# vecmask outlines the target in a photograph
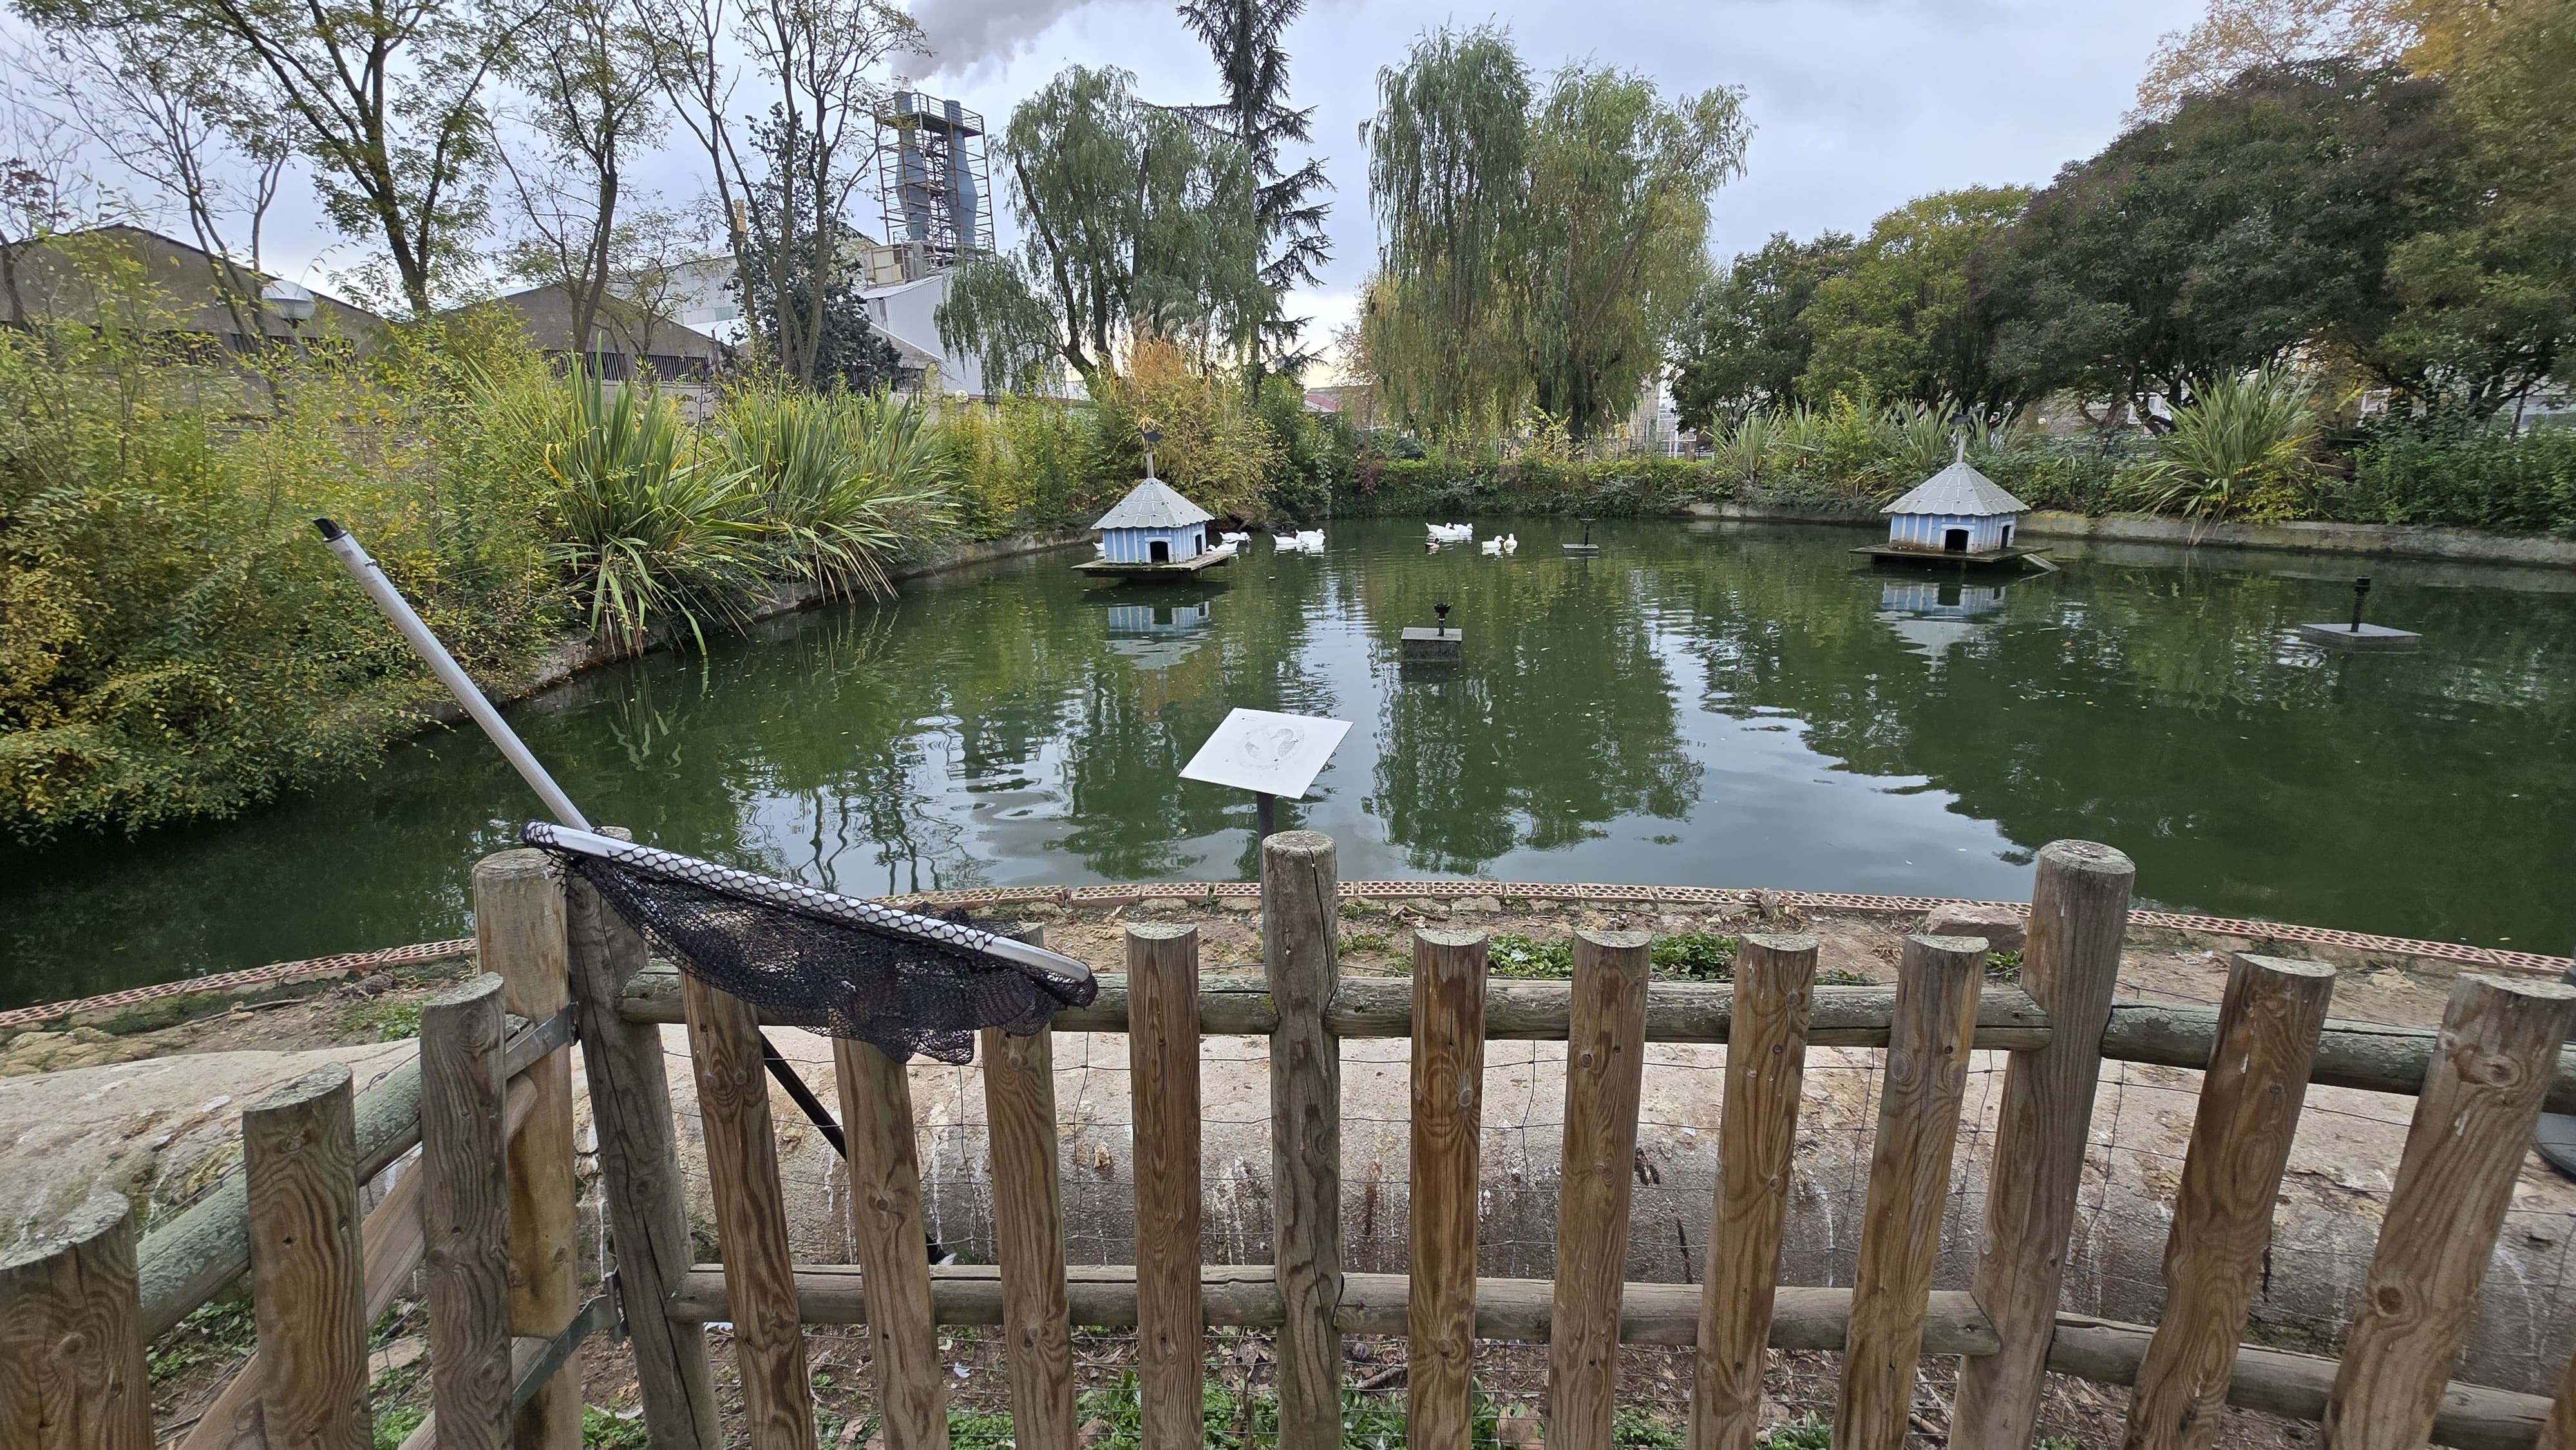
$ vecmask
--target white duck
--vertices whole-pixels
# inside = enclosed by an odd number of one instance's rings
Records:
[[[1499,538],[1491,538],[1481,542],[1480,551],[1483,555],[1491,557],[1500,557],[1503,552],[1503,540]]]
[[[1238,545],[1247,543],[1251,536],[1249,532],[1220,532],[1220,540],[1221,544]]]
[[[1506,536],[1501,542],[1502,547],[1501,551],[1505,554],[1516,554],[1517,548],[1517,542],[1516,533]]]
[[[1306,552],[1320,554],[1324,551],[1325,535],[1322,530],[1300,530],[1296,536],[1299,546]]]
[[[1472,523],[1454,524],[1431,524],[1427,525],[1431,540],[1442,543],[1460,543],[1472,540],[1475,531]]]

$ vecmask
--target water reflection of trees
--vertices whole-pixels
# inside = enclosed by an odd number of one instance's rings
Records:
[[[2102,565],[2014,584],[1994,628],[1951,647],[1936,666],[1872,616],[1878,584],[1795,536],[1753,534],[1718,541],[1710,567],[1652,574],[1655,607],[1683,617],[1704,670],[1704,707],[1743,718],[1786,711],[1804,720],[1809,746],[1867,775],[1924,777],[2026,848],[2066,835],[2108,840],[2137,857],[2146,893],[2232,915],[2294,914],[2355,928],[2434,936],[2511,916],[2567,921],[2563,908],[2540,908],[2576,865],[2576,842],[2553,817],[2573,793],[2565,762],[2576,758],[2576,598],[2416,589],[2399,606],[2432,644],[2418,657],[2325,655],[2291,640],[2296,623],[2335,614],[2340,585],[2275,575]],[[2424,808],[2445,795],[2484,802],[2477,812]]]
[[[1415,869],[1470,873],[1515,848],[1556,849],[1603,834],[1603,825],[1622,816],[1684,817],[1697,800],[1700,770],[1681,740],[1673,687],[1632,570],[1615,564],[1568,565],[1536,560],[1541,567],[1389,568],[1369,579],[1367,605],[1375,632],[1387,643],[1402,626],[1432,622],[1435,602],[1453,603],[1451,619],[1468,633],[1465,664],[1447,676],[1400,677],[1386,661],[1374,806]]]

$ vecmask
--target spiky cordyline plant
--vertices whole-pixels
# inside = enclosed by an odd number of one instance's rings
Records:
[[[885,565],[908,547],[947,528],[953,517],[947,489],[949,466],[920,405],[881,394],[805,394],[752,386],[730,396],[720,415],[712,449],[744,476],[786,565],[835,595],[859,593],[880,597],[892,592]]]
[[[2157,441],[2157,456],[2135,473],[2130,496],[2148,512],[2177,512],[2187,517],[2212,520],[2233,516],[2272,520],[2296,512],[2317,472],[2310,448],[2318,432],[2318,406],[2310,385],[2283,367],[2267,366],[2241,376],[2218,379],[2202,389],[2194,401],[2176,410],[2173,430]]]
[[[703,651],[710,616],[738,622],[764,574],[766,532],[738,471],[693,449],[673,403],[639,384],[609,389],[595,377],[578,371],[539,396],[496,401],[544,410],[543,427],[554,436],[543,447],[544,468],[559,487],[560,539],[553,553],[584,599],[593,635],[623,653],[640,652],[658,625],[675,616]]]

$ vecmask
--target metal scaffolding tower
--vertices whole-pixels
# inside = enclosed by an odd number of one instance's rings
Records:
[[[953,268],[967,257],[996,247],[990,212],[983,117],[952,100],[942,100],[907,89],[894,92],[886,109],[878,113],[880,194],[888,245],[900,251],[905,281]]]

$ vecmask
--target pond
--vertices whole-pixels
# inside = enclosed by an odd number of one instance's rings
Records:
[[[1567,561],[1568,520],[1484,521],[1520,539],[1516,556],[1424,550],[1418,521],[1338,520],[1322,556],[1278,555],[1257,539],[1222,587],[1178,594],[1088,585],[1053,554],[914,583],[900,600],[781,617],[703,657],[664,655],[593,673],[513,711],[517,727],[594,819],[630,825],[649,842],[861,895],[978,885],[1246,878],[1252,870],[1250,798],[1176,775],[1231,705],[1335,716],[1355,726],[1307,800],[1283,806],[1283,821],[1335,835],[1344,879],[1432,876],[1768,887],[1990,898],[2026,895],[2033,849],[2059,836],[2106,840],[2138,859],[2141,897],[2167,908],[2564,953],[2576,940],[2576,578],[2550,572],[2141,550],[2068,559],[2063,573],[2002,583],[1873,572],[1846,551],[1869,536],[1848,529],[1643,522],[1596,525],[1603,558]],[[0,858],[0,1005],[63,998],[192,974],[463,934],[470,861],[502,845],[536,803],[480,738],[441,731],[396,750],[366,779],[300,796],[232,824]],[[2373,618],[2425,632],[2421,654],[2344,656],[2296,643],[2293,625],[2342,617],[2360,571],[2374,574]],[[1394,659],[1399,629],[1431,622],[1436,601],[1465,632],[1464,663],[1445,676],[1408,676]]]

